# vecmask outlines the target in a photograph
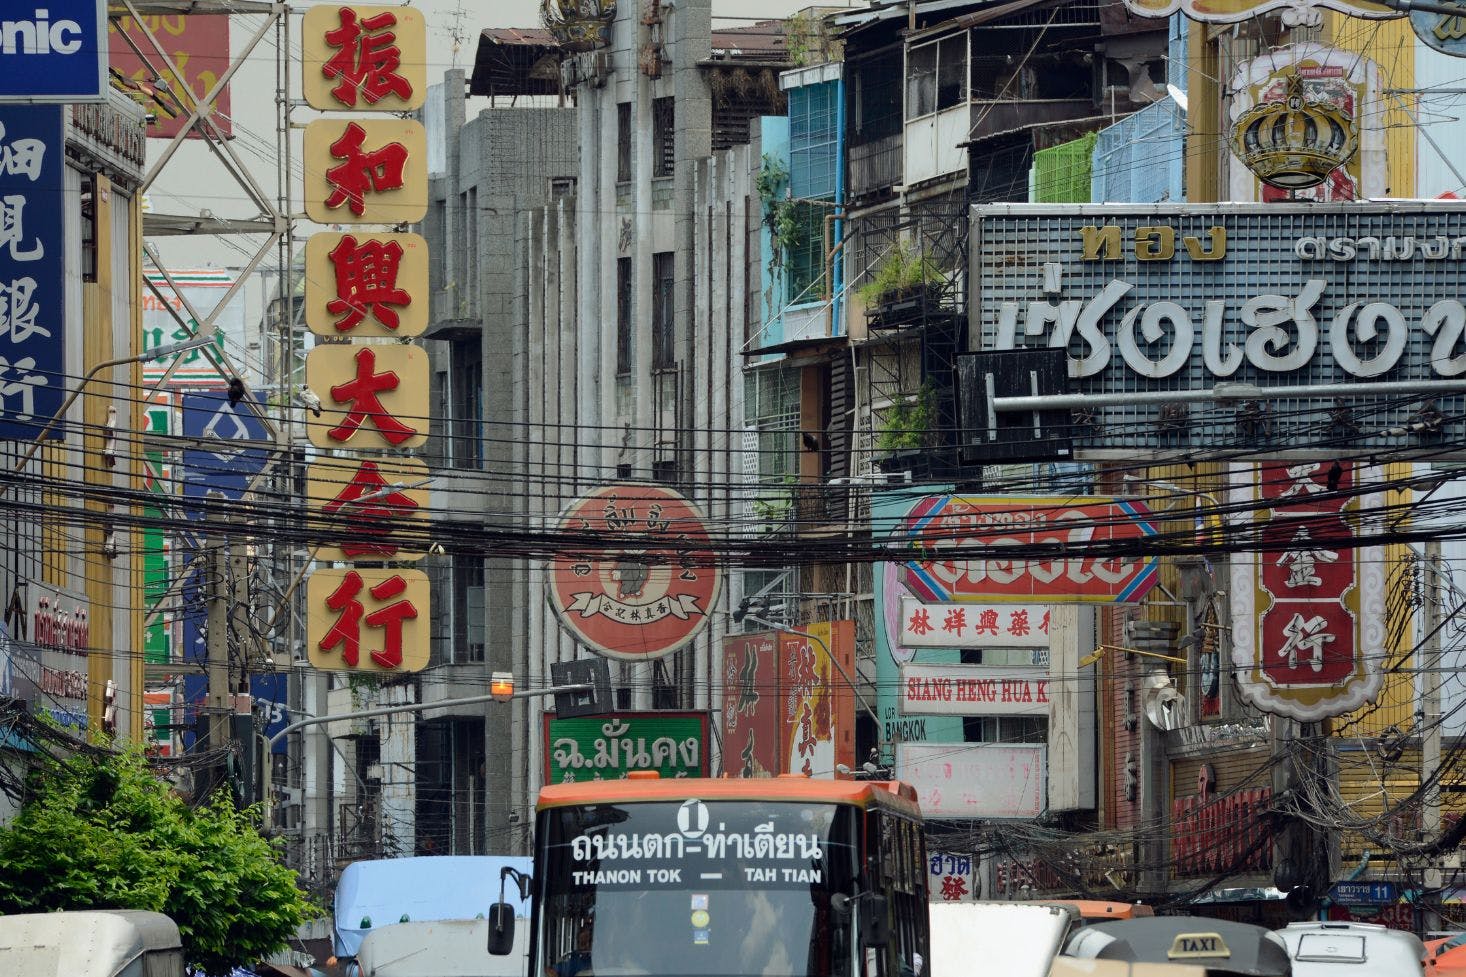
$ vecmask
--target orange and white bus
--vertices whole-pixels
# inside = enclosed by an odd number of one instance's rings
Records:
[[[532,902],[529,977],[896,977],[919,972],[928,952],[926,865],[922,821],[914,789],[898,782],[812,779],[800,776],[754,779],[633,779],[548,786],[538,796],[532,879],[525,884]],[[490,913],[490,952],[509,953],[513,942],[514,910],[502,901]]]

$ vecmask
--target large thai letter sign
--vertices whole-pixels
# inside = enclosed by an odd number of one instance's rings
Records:
[[[920,549],[932,557],[905,561],[905,586],[922,602],[1106,603],[1139,601],[1158,580],[1158,557],[1137,555],[1137,544],[1157,531],[1147,522],[1151,514],[1142,502],[1127,499],[1062,496],[1044,497],[987,496],[973,497],[947,495],[925,498],[908,515],[904,533],[892,535],[892,545]]]
[[[651,484],[627,483],[606,485],[571,503],[560,520],[561,552],[549,564],[548,597],[563,627],[572,637],[593,651],[622,660],[643,661],[661,657],[689,643],[705,628],[721,587],[721,569],[714,563],[706,519],[694,504],[670,489]]]
[[[0,102],[105,102],[109,91],[107,38],[107,0],[9,0],[0,6]]]
[[[65,354],[64,208],[60,206],[64,183],[64,143],[61,106],[0,106],[0,439],[33,439],[60,407],[66,391]],[[58,426],[49,436],[58,438],[65,432]]]
[[[1262,451],[1331,460],[1341,437],[1357,452],[1423,450],[1439,458],[1462,457],[1455,419],[1466,412],[1466,208],[1456,201],[1327,204],[1113,205],[995,205],[973,208],[972,273],[979,286],[973,319],[983,350],[1065,349],[1068,369],[1065,393],[1091,401],[1074,409],[1073,441],[1080,455],[1134,461],[1140,451],[1195,459],[1267,445]],[[1199,391],[1225,397],[1218,403],[1167,403],[1167,395],[1192,395]],[[1356,394],[1314,388],[1360,383],[1397,385]]]
[[[1232,658],[1238,683],[1245,697],[1260,709],[1308,722],[1338,715],[1373,701],[1383,682],[1381,667],[1385,649],[1385,579],[1382,548],[1354,546],[1355,526],[1361,512],[1378,511],[1379,501],[1357,491],[1371,469],[1336,463],[1281,462],[1232,468],[1231,502],[1248,513],[1238,535],[1258,540],[1257,549],[1232,554]]]

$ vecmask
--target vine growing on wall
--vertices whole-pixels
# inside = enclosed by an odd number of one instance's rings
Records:
[[[762,204],[763,221],[770,234],[772,246],[774,267],[781,267],[788,253],[798,244],[799,232],[795,203],[789,193],[789,171],[781,160],[766,153],[762,158],[762,165],[755,179],[755,187]]]

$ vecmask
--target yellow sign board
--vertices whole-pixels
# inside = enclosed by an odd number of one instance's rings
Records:
[[[321,402],[320,416],[305,415],[308,439],[318,448],[364,450],[411,449],[427,442],[429,423],[429,365],[427,353],[419,347],[399,344],[326,344],[309,350],[306,362],[306,385]]]
[[[1215,932],[1177,933],[1167,955],[1169,959],[1220,958],[1227,958],[1231,956],[1230,949],[1221,935]]]
[[[425,555],[429,518],[429,469],[424,461],[414,458],[363,459],[342,456],[316,462],[307,468],[307,492],[313,539],[321,541],[316,558],[333,562],[418,561]]]
[[[321,224],[399,224],[420,222],[426,214],[428,190],[426,136],[421,122],[394,118],[354,118],[332,117],[309,122],[304,135],[304,197],[307,216]]]
[[[325,670],[388,674],[420,671],[428,664],[431,614],[429,583],[425,572],[403,569],[356,567],[348,569],[317,570],[307,580],[307,651],[311,666]]]
[[[405,6],[370,6],[349,4],[316,6],[305,10],[302,27],[302,90],[309,106],[325,111],[382,112],[406,112],[422,107],[427,91],[426,28],[422,12]]]
[[[429,248],[418,234],[314,233],[307,241],[305,261],[305,319],[311,331],[317,335],[341,338],[413,337],[421,334],[428,325]]]

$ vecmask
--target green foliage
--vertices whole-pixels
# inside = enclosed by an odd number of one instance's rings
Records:
[[[775,267],[781,266],[787,254],[799,244],[800,233],[795,201],[789,198],[788,190],[789,171],[782,160],[764,153],[761,167],[755,178],[755,188],[763,204],[763,220],[770,233],[773,247],[773,263]]]
[[[925,381],[913,399],[901,398],[890,405],[885,411],[883,427],[876,440],[876,449],[885,452],[926,447],[932,430],[936,424],[937,418],[935,390],[930,381]]]
[[[810,63],[812,54],[818,46],[818,28],[809,13],[801,11],[788,16],[784,22],[784,32],[786,51],[789,63],[796,67],[802,67]]]
[[[928,252],[911,245],[899,244],[885,258],[875,270],[856,291],[866,306],[870,307],[892,300],[923,286],[943,286],[949,279]]]
[[[284,947],[305,920],[318,914],[295,884],[295,873],[282,864],[278,851],[253,826],[253,810],[237,811],[223,790],[199,809],[192,809],[150,771],[140,751],[116,756],[77,755],[61,760],[44,757],[31,779],[33,794],[14,821],[0,831],[0,914],[103,908],[142,909],[166,913],[178,924],[188,962],[208,973],[226,973],[234,966],[251,964]]]

